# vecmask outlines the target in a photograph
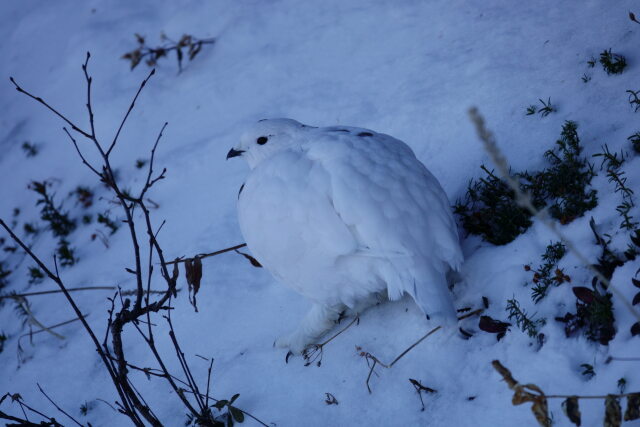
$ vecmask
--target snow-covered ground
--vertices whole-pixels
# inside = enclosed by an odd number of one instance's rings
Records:
[[[0,111],[0,217],[11,223],[15,207],[20,209],[16,230],[38,219],[37,195],[25,188],[32,181],[52,180],[57,199],[78,218],[84,212],[68,194],[80,184],[96,191],[93,215],[110,209],[112,217],[120,214],[102,187],[82,165],[62,129],[63,121],[15,90],[8,76],[86,126],[85,85],[80,66],[89,50],[97,134],[109,141],[148,69],[143,63],[132,72],[121,56],[135,47],[134,33],[145,35],[150,45],[159,44],[161,31],[176,39],[186,32],[200,38],[215,37],[179,75],[174,57],[163,58],[126,125],[112,161],[124,187],[138,188],[146,177],[134,161],[146,157],[163,122],[170,122],[157,153],[156,165],[168,167],[167,177],[148,196],[160,206],[152,212],[156,225],[166,220],[159,237],[168,258],[207,252],[242,243],[235,210],[237,192],[248,171],[244,162],[224,161],[245,126],[265,117],[289,117],[311,125],[353,125],[390,134],[406,142],[441,182],[452,202],[464,195],[469,179],[481,176],[480,164],[491,164],[467,116],[468,107],[478,106],[515,170],[542,168],[544,152],[553,147],[565,120],[575,120],[587,156],[597,153],[606,142],[612,152],[625,149],[631,156],[623,166],[631,189],[640,189],[640,163],[626,138],[640,130],[640,115],[630,107],[625,90],[640,90],[640,25],[629,20],[628,11],[640,8],[636,1],[533,2],[393,1],[176,1],[48,2],[21,0],[0,3]],[[477,316],[460,325],[476,333],[470,340],[435,333],[389,370],[378,369],[371,381],[372,395],[365,386],[368,368],[356,345],[387,362],[432,327],[409,298],[368,310],[356,325],[325,347],[322,365],[305,367],[300,356],[285,363],[285,353],[272,347],[274,339],[293,328],[308,309],[308,303],[235,253],[205,259],[198,314],[189,305],[184,281],[172,315],[180,341],[198,381],[206,383],[207,363],[196,355],[214,358],[211,395],[225,399],[240,392],[236,405],[268,423],[280,426],[319,425],[364,425],[505,426],[534,424],[528,405],[511,406],[511,392],[490,364],[495,358],[511,369],[516,379],[537,384],[548,394],[600,395],[617,392],[617,380],[625,377],[628,391],[640,390],[638,362],[604,362],[609,357],[640,357],[640,337],[631,337],[632,315],[614,295],[617,335],[606,347],[579,337],[566,339],[562,324],[552,319],[576,308],[571,285],[590,286],[591,274],[569,253],[559,264],[573,280],[554,289],[539,306],[532,303],[523,264],[537,265],[546,246],[557,238],[539,222],[509,245],[496,247],[475,237],[464,237],[466,284],[455,289],[457,307],[481,307],[483,295],[491,301],[487,314],[504,321],[506,300],[515,296],[526,310],[548,320],[542,331],[548,339],[541,349],[514,325],[502,340],[479,330]],[[36,382],[62,407],[79,420],[97,426],[128,425],[128,420],[97,399],[114,403],[117,394],[86,333],[77,322],[57,329],[64,341],[44,332],[21,340],[22,360],[18,358],[18,335],[27,332],[10,301],[0,307],[0,331],[9,337],[0,356],[0,393],[20,393],[25,401],[65,423],[69,422],[39,393]],[[81,261],[61,273],[68,287],[110,285],[133,288],[130,240],[124,227],[108,239],[108,248],[92,236],[100,226],[94,223],[77,229],[69,238]],[[602,233],[612,234],[614,250],[625,250],[628,240],[615,209],[621,199],[602,172],[592,181],[599,194],[599,206],[562,229],[594,263],[600,252],[587,223],[592,216]],[[164,380],[130,374],[165,425],[183,425],[186,413]],[[46,326],[74,318],[62,295],[29,297],[34,316]],[[99,336],[104,335],[110,290],[73,294]],[[620,75],[607,75],[599,64],[591,69],[586,62],[609,48],[627,58],[628,68]],[[156,367],[151,354],[136,333],[126,333],[128,361],[140,366]],[[612,281],[629,301],[636,294],[630,280],[638,268],[637,259],[616,270]],[[25,259],[4,291],[36,291],[56,288],[50,281],[28,287]],[[601,400],[580,402],[584,425],[600,425],[605,410]],[[157,317],[158,345],[175,371],[178,367],[162,319]],[[34,239],[33,250],[50,263],[54,242],[47,231]],[[546,117],[525,115],[526,107],[539,101],[549,98],[558,111]],[[426,396],[424,412],[409,377],[439,392]],[[555,425],[569,425],[557,399],[549,401]],[[21,146],[25,140],[37,145],[40,153],[27,159]],[[4,401],[0,410],[19,415],[19,407]],[[588,381],[581,364],[593,365],[596,375]],[[7,253],[1,257],[14,267],[21,257]],[[326,405],[325,392],[334,395],[339,405]],[[79,414],[83,403],[93,402],[86,416]]]

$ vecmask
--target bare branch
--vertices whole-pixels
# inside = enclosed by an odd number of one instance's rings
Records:
[[[166,263],[168,265],[180,263],[183,263],[187,261],[192,261],[199,257],[200,259],[214,256],[228,252],[234,251],[244,247],[248,244],[244,243],[210,253],[204,254],[200,254],[195,257],[191,258],[187,258],[177,259],[175,261],[171,261]]]
[[[46,394],[42,388],[39,383],[36,383],[39,390],[56,408],[60,412],[66,416],[70,419],[76,424],[81,427],[83,427],[84,426],[80,423],[74,418],[62,409]]]
[[[73,130],[79,133],[88,138],[91,138],[91,135],[81,129],[72,122],[65,116],[59,112],[51,106],[41,98],[33,95],[24,89],[15,81],[13,77],[10,77],[10,81],[15,85],[17,91],[24,94],[45,106],[51,111],[59,117],[63,119]]]
[[[130,113],[133,109],[136,101],[139,95],[149,79],[155,74],[155,69],[152,69],[148,76],[144,79],[140,86],[129,107],[117,131],[111,144],[106,152],[106,156],[108,157],[117,142],[120,133]]]

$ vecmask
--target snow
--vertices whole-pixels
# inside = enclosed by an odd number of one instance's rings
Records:
[[[158,43],[161,30],[175,39],[182,34],[217,38],[178,74],[174,58],[164,58],[137,103],[112,158],[126,187],[139,188],[146,176],[134,166],[137,158],[146,158],[164,121],[170,122],[157,153],[157,166],[167,166],[167,176],[148,196],[160,206],[152,214],[156,225],[166,220],[159,239],[169,257],[209,252],[242,242],[235,209],[238,189],[247,173],[245,164],[224,160],[246,125],[266,117],[292,117],[311,125],[353,125],[392,135],[406,142],[442,184],[451,202],[464,195],[468,181],[481,175],[480,164],[490,164],[465,113],[470,106],[478,106],[515,170],[536,170],[544,165],[542,153],[553,146],[565,120],[576,120],[586,156],[600,151],[605,142],[613,152],[624,148],[632,157],[624,165],[630,188],[640,189],[640,159],[632,156],[628,136],[640,130],[638,116],[628,104],[626,90],[638,90],[638,41],[640,26],[627,18],[636,1],[535,2],[389,1],[260,2],[126,1],[0,2],[0,77],[12,76],[24,87],[86,127],[85,86],[80,66],[89,50],[97,131],[103,141],[110,141],[138,86],[149,71],[143,63],[131,73],[121,55],[135,47],[134,32],[147,36],[150,46]],[[455,290],[457,305],[480,307],[482,295],[492,302],[486,314],[505,321],[505,301],[515,296],[527,311],[548,319],[542,330],[548,340],[540,349],[514,326],[499,343],[493,334],[477,331],[477,317],[463,321],[462,327],[478,332],[469,340],[435,333],[390,369],[379,368],[371,380],[372,394],[364,387],[368,369],[356,346],[388,362],[431,328],[410,298],[367,310],[360,322],[325,347],[321,366],[305,367],[301,357],[284,361],[285,354],[271,345],[305,314],[309,303],[234,253],[203,259],[204,273],[197,314],[189,305],[184,280],[172,315],[179,339],[198,381],[205,384],[207,363],[195,355],[215,358],[211,394],[220,400],[241,393],[236,405],[268,423],[279,425],[534,425],[528,405],[511,406],[511,392],[489,363],[496,358],[511,369],[516,380],[538,384],[546,393],[596,395],[616,392],[618,378],[627,378],[627,391],[640,390],[637,362],[605,362],[608,356],[639,357],[640,341],[628,332],[635,318],[614,295],[617,335],[607,348],[580,337],[567,339],[555,317],[575,308],[570,285],[554,288],[542,304],[533,305],[523,264],[536,263],[554,236],[539,222],[510,244],[498,248],[471,236],[464,240],[466,284]],[[67,423],[37,390],[36,382],[71,415],[95,426],[126,425],[129,421],[96,398],[114,403],[117,395],[87,336],[77,322],[57,329],[65,341],[44,333],[20,341],[29,360],[17,359],[18,336],[26,332],[9,302],[0,308],[0,331],[9,336],[0,357],[0,392],[20,393],[26,402]],[[57,117],[21,94],[6,80],[0,87],[0,217],[10,222],[14,208],[21,208],[18,226],[38,218],[35,193],[24,189],[31,180],[53,179],[56,196],[77,217],[83,212],[67,194],[80,184],[97,190],[92,212],[117,211],[90,172],[82,166]],[[124,227],[108,239],[109,248],[90,237],[98,227],[95,223],[70,235],[81,262],[61,272],[67,286],[112,285],[132,289],[130,242]],[[618,229],[620,220],[615,210],[621,199],[602,171],[593,183],[599,194],[599,206],[562,229],[591,261],[600,255],[587,221],[593,216],[601,233],[613,235],[612,248],[623,251],[629,239]],[[186,413],[163,380],[130,374],[165,425],[182,425]],[[92,291],[73,294],[98,336],[104,335],[111,291]],[[34,315],[46,326],[71,319],[74,313],[60,294],[29,298]],[[608,48],[627,57],[628,66],[623,74],[607,76],[600,65],[589,69],[586,61]],[[132,332],[124,335],[128,359],[140,366],[156,366],[141,338]],[[611,280],[629,300],[637,290],[629,283],[638,268],[637,260],[618,269]],[[28,287],[25,267],[34,264],[26,259],[6,290],[20,292],[56,288],[50,281]],[[162,318],[157,317],[158,347],[174,372],[179,369]],[[575,284],[589,286],[591,275],[569,254],[560,263]],[[601,424],[604,408],[600,400],[580,402],[584,425]],[[559,111],[543,118],[525,115],[525,108],[549,97]],[[47,231],[34,240],[34,251],[50,264],[54,243]],[[439,391],[426,397],[424,413],[409,377]],[[556,425],[569,425],[557,399],[549,401]],[[27,159],[20,147],[25,140],[39,145],[39,155]],[[597,375],[589,381],[581,374],[583,362],[593,365]],[[18,415],[19,408],[4,401],[0,410]],[[80,404],[96,401],[86,417],[80,414]],[[337,398],[339,405],[324,404],[327,391]],[[89,159],[95,159],[89,144],[82,144]],[[585,84],[580,78],[585,73],[593,78]],[[12,266],[19,257],[6,255]]]

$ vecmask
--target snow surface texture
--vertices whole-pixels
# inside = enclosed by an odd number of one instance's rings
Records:
[[[273,119],[260,121],[243,134],[240,143],[229,152],[228,157],[242,156],[252,169],[239,194],[238,206],[239,224],[248,246],[259,262],[283,283],[313,301],[314,305],[296,331],[277,340],[276,345],[298,353],[332,327],[346,307],[357,313],[368,307],[361,305],[377,294],[386,294],[392,300],[400,299],[407,292],[433,322],[456,326],[457,319],[448,286],[447,274],[460,269],[463,258],[455,222],[447,197],[437,180],[416,158],[412,150],[403,141],[366,129],[343,126],[318,128],[305,125],[290,119]]]
[[[128,1],[22,1],[0,2],[0,75],[6,83],[0,85],[0,217],[10,219],[14,208],[21,208],[20,222],[37,220],[36,195],[24,189],[31,180],[55,179],[57,198],[75,213],[79,208],[66,195],[79,184],[102,188],[82,165],[61,129],[60,120],[16,91],[6,78],[10,75],[77,121],[86,124],[85,89],[80,67],[86,51],[91,50],[96,129],[107,141],[112,136],[141,80],[148,74],[143,63],[132,73],[120,56],[135,47],[134,31],[147,36],[152,45],[162,31],[176,39],[183,33],[217,38],[217,44],[205,47],[180,76],[171,57],[159,62],[159,68],[138,101],[112,159],[122,181],[135,188],[145,181],[144,173],[134,167],[134,159],[145,158],[163,122],[171,122],[156,155],[157,165],[168,167],[168,176],[149,195],[160,207],[153,212],[155,226],[167,220],[159,237],[168,257],[208,252],[242,242],[235,206],[238,189],[246,176],[246,165],[223,160],[245,126],[265,117],[295,117],[305,123],[350,124],[372,128],[405,141],[440,182],[451,201],[463,195],[469,179],[482,175],[478,165],[489,162],[465,113],[471,105],[478,105],[515,170],[538,169],[544,164],[542,153],[553,146],[564,120],[577,120],[586,156],[598,152],[605,142],[613,152],[628,147],[627,137],[638,130],[638,117],[627,103],[626,89],[638,90],[640,26],[628,20],[627,11],[639,8],[636,1],[531,2],[393,1],[254,2]],[[531,303],[524,264],[535,263],[554,236],[538,223],[507,246],[496,247],[469,236],[464,242],[466,286],[455,289],[457,305],[478,307],[483,295],[491,302],[487,315],[504,320],[506,300],[515,296],[528,311],[549,320],[542,330],[548,339],[541,350],[514,326],[499,343],[492,334],[478,332],[468,341],[435,333],[393,367],[372,376],[370,396],[364,384],[368,370],[355,345],[388,362],[429,329],[429,323],[410,299],[384,304],[365,312],[360,322],[326,346],[322,366],[304,367],[299,357],[284,363],[284,352],[272,347],[274,338],[286,332],[309,308],[303,297],[276,284],[267,271],[253,268],[241,257],[231,253],[205,260],[198,314],[188,304],[184,282],[172,316],[179,339],[202,385],[208,365],[195,354],[215,358],[211,395],[220,399],[241,393],[236,405],[277,426],[320,425],[375,425],[494,426],[532,425],[534,421],[527,406],[511,406],[511,393],[489,362],[499,358],[519,381],[535,383],[548,393],[597,395],[616,391],[617,379],[626,377],[628,390],[640,390],[639,366],[634,362],[604,363],[608,356],[628,357],[640,355],[639,339],[628,334],[633,318],[614,296],[617,335],[607,348],[580,337],[568,339],[555,317],[575,308],[570,286],[555,287],[541,305]],[[0,330],[10,337],[0,355],[0,392],[19,392],[26,401],[53,415],[55,411],[37,390],[37,381],[62,408],[94,426],[127,425],[127,420],[96,398],[113,402],[117,396],[89,340],[77,322],[57,329],[64,341],[45,333],[21,341],[27,360],[20,364],[16,356],[19,334],[26,332],[9,303],[0,308]],[[130,240],[123,228],[109,239],[109,248],[90,237],[98,226],[81,227],[71,236],[81,261],[77,266],[61,271],[67,285],[117,285],[132,290]],[[599,253],[587,223],[592,215],[601,231],[613,235],[612,248],[623,251],[627,241],[618,230],[619,218],[614,210],[620,199],[602,172],[593,183],[599,194],[599,206],[562,229],[594,262]],[[166,425],[183,425],[183,410],[163,381],[132,372],[142,393]],[[51,325],[74,317],[63,296],[31,297],[32,310],[41,322]],[[74,295],[99,336],[104,333],[109,292],[79,292]],[[628,68],[622,75],[608,76],[599,66],[590,69],[585,62],[607,48],[627,56]],[[156,367],[144,343],[134,333],[125,335],[125,350],[133,364]],[[560,263],[575,284],[588,285],[591,275],[569,254]],[[614,272],[613,281],[630,301],[635,293],[629,282],[638,265],[628,264]],[[525,116],[525,107],[549,96],[559,111],[544,118]],[[600,401],[582,403],[583,425],[600,425],[604,410]],[[624,165],[630,188],[640,189],[640,161],[634,156]],[[424,413],[409,378],[416,378],[439,393],[425,397]],[[49,261],[54,245],[48,233],[32,243],[35,251]],[[157,317],[159,352],[174,354],[161,318]],[[41,146],[38,156],[26,159],[20,147],[25,139]],[[25,273],[14,273],[9,290],[25,291],[28,287]],[[568,425],[556,399],[549,402],[557,425]],[[593,365],[597,375],[589,381],[581,374],[583,362]],[[96,200],[97,209],[118,211],[105,200]],[[477,331],[476,318],[461,322],[465,329]],[[334,394],[339,405],[325,405],[325,392]],[[53,283],[45,282],[27,290],[53,289]],[[81,403],[92,404],[86,417],[79,414]],[[167,356],[170,370],[178,371],[178,361]],[[19,412],[5,402],[2,410]]]

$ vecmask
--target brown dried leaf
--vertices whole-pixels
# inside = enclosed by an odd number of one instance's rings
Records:
[[[579,408],[578,398],[576,396],[572,396],[562,401],[562,409],[564,413],[569,419],[573,423],[577,426],[581,426],[581,414]]]
[[[193,60],[195,57],[200,51],[202,47],[202,42],[200,41],[198,42],[190,45],[189,48],[189,60]]]
[[[640,393],[634,393],[627,396],[627,407],[624,416],[624,420],[627,421],[633,420],[640,419]]]
[[[506,332],[509,325],[511,324],[497,320],[485,315],[480,317],[479,324],[479,329],[480,329],[486,332],[493,333],[497,333]]]
[[[547,399],[542,396],[538,396],[535,400],[531,408],[534,415],[540,426],[545,427],[551,427],[551,420],[548,414],[548,406]]]
[[[198,311],[197,306],[196,296],[199,290],[202,276],[202,267],[201,258],[197,257],[193,259],[188,259],[184,261],[185,267],[185,272],[186,278],[189,288],[189,298],[196,311]]]
[[[622,419],[621,407],[618,398],[613,395],[608,395],[605,401],[605,412],[604,427],[620,427]]]
[[[248,254],[242,252],[238,250],[235,250],[235,252],[241,255],[247,259],[254,267],[258,268],[262,268],[262,266],[255,258]]]
[[[514,390],[518,386],[518,382],[514,379],[511,373],[507,368],[502,365],[500,361],[496,360],[492,360],[492,365],[497,372],[502,376],[505,382],[506,382],[510,389]]]
[[[640,21],[638,21],[634,13],[630,11],[629,13],[629,17],[631,21],[638,23],[640,23]]]
[[[640,304],[640,292],[634,296],[634,297],[632,301],[632,305],[635,305]]]
[[[139,44],[144,45],[145,41],[145,38],[139,34],[137,33],[134,34],[136,39]]]
[[[632,336],[640,335],[640,322],[637,322],[633,324],[630,330]]]
[[[634,278],[630,279],[632,280],[632,284],[636,287],[640,288],[640,280],[638,280]]]
[[[591,289],[584,287],[573,287],[572,289],[574,294],[578,299],[587,304],[589,304],[593,302],[595,298],[595,294],[594,293]]]

